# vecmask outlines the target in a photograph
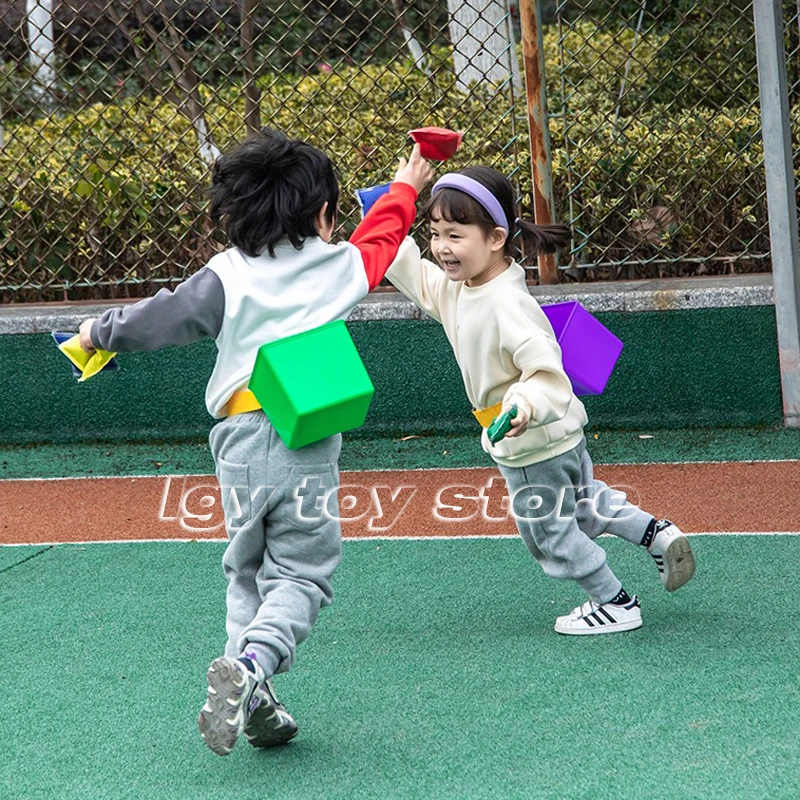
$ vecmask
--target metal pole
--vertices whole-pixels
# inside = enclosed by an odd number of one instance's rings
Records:
[[[553,222],[554,210],[552,183],[552,164],[549,131],[547,121],[545,74],[541,24],[541,0],[520,0],[519,6],[523,48],[530,142],[534,212],[535,223],[546,224]],[[558,280],[555,256],[550,254],[540,254],[538,258],[540,284],[556,284]]]
[[[511,74],[513,85],[513,90],[522,90],[522,77],[520,72],[516,46],[517,46],[516,32],[514,26],[513,14],[512,10],[513,6],[513,0],[507,0],[506,5],[506,33],[509,44],[510,76]]]
[[[633,43],[626,59],[625,67],[623,77],[621,81],[619,95],[611,130],[612,137],[616,130],[617,124],[619,120],[622,102],[624,97],[632,59],[641,33],[646,6],[646,0],[642,0],[642,3],[635,32]]]
[[[762,128],[773,276],[783,400],[784,423],[788,427],[800,427],[800,248],[790,125],[782,5],[780,0],[753,0],[762,121]]]

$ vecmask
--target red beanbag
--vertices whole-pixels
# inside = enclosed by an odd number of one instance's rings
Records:
[[[409,136],[420,145],[421,156],[426,159],[444,161],[453,156],[461,144],[463,133],[455,132],[448,129],[436,127],[426,127],[409,131]]]

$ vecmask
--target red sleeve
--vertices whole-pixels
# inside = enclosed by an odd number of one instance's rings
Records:
[[[360,251],[369,285],[370,291],[378,285],[396,257],[399,247],[407,235],[415,218],[417,193],[413,187],[404,183],[392,183],[389,192],[378,199],[350,237],[349,242]]]

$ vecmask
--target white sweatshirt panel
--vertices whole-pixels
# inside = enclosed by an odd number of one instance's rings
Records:
[[[370,290],[360,251],[349,243],[330,245],[315,237],[306,240],[301,250],[297,250],[288,243],[276,245],[274,258],[266,254],[253,258],[232,247],[211,259],[208,265],[218,276],[224,288],[225,312],[217,341],[218,355],[206,392],[206,408],[214,418],[223,418],[226,403],[236,390],[247,388],[258,350],[263,344],[317,327],[335,320],[346,319],[352,309]]]

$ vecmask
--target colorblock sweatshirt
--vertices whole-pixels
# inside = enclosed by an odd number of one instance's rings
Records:
[[[527,288],[524,269],[514,262],[502,273],[482,286],[471,287],[462,282],[452,282],[436,264],[422,258],[415,242],[409,238],[401,246],[396,260],[387,273],[388,279],[415,304],[442,324],[459,366],[468,398],[476,409],[486,409],[500,402],[517,405],[529,415],[530,422],[526,432],[517,437],[505,438],[492,446],[484,429],[481,447],[499,464],[512,467],[523,467],[555,457],[577,446],[583,437],[583,429],[588,420],[583,404],[574,394],[563,367],[561,351],[547,317]]]
[[[226,404],[234,392],[247,387],[259,348],[264,344],[338,320],[345,320],[356,304],[379,284],[415,218],[417,193],[409,184],[393,183],[389,193],[378,199],[347,242],[332,246],[318,237],[308,237],[299,251],[287,241],[276,244],[274,258],[265,253],[252,258],[233,247],[212,257],[208,264],[172,291],[163,288],[154,297],[105,312],[92,326],[91,337],[95,347],[115,352],[149,351],[172,345],[184,345],[208,336],[215,339],[218,351],[214,369],[206,390],[206,407],[213,418],[226,417]]]

